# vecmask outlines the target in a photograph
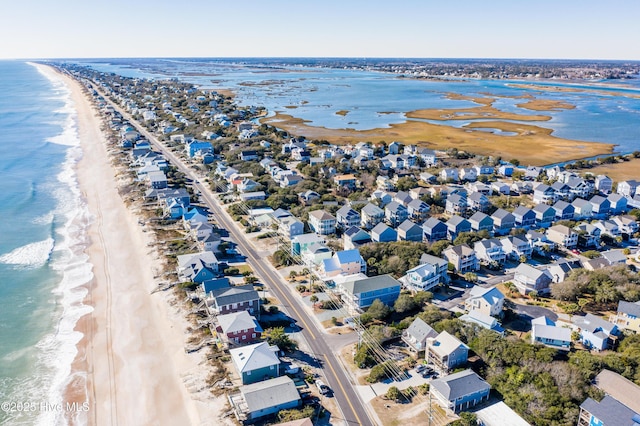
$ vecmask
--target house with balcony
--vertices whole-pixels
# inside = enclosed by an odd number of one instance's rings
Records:
[[[491,189],[495,192],[499,194],[506,195],[510,195],[511,191],[510,190],[510,185],[504,182],[496,181],[491,184]]]
[[[322,266],[323,262],[326,260],[331,259],[333,255],[333,251],[328,247],[323,244],[319,245],[315,245],[304,250],[301,254],[301,259],[304,264],[309,267],[313,268]]]
[[[363,207],[361,211],[361,226],[365,229],[370,230],[383,221],[385,217],[385,211],[380,208],[372,203],[369,203]]]
[[[438,266],[430,263],[424,263],[426,264],[421,264],[407,271],[405,275],[398,280],[405,286],[413,291],[429,291],[443,282],[441,271]]]
[[[220,315],[216,318],[217,323],[216,332],[223,342],[234,345],[244,345],[252,343],[260,339],[263,331],[256,318],[251,315],[246,311],[241,311],[233,313]]]
[[[460,168],[458,173],[460,178],[460,180],[470,182],[476,181],[478,176],[477,172],[474,168],[470,167],[472,168]]]
[[[277,413],[282,410],[298,408],[301,404],[301,398],[295,383],[290,377],[286,376],[279,377],[238,387],[238,392],[229,394],[228,399],[237,420],[242,424],[249,424],[263,418]]]
[[[410,351],[418,353],[425,351],[428,339],[433,339],[437,337],[438,333],[430,326],[419,317],[416,317],[409,327],[402,332],[402,340],[407,344]]]
[[[457,367],[465,365],[467,362],[469,348],[457,338],[446,331],[442,331],[434,340],[428,340],[426,352],[426,359],[428,363],[434,364],[435,368],[440,371],[445,373]]]
[[[594,195],[589,201],[592,205],[592,213],[594,218],[602,219],[606,218],[611,212],[611,205],[610,201],[606,198],[598,195]]]
[[[475,285],[470,291],[469,296],[465,302],[465,309],[468,311],[478,311],[486,315],[500,317],[503,310],[505,297],[496,287],[486,288]]]
[[[425,239],[430,242],[447,239],[448,227],[445,223],[438,219],[434,217],[430,217],[423,225],[423,230]]]
[[[397,227],[408,218],[408,212],[407,208],[403,205],[396,201],[393,201],[385,206],[385,217],[387,222],[391,227],[395,228]]]
[[[583,179],[578,177],[568,179],[567,185],[569,188],[569,199],[574,199],[577,197],[583,198],[587,198],[591,193],[593,189],[593,184],[589,183]]]
[[[598,351],[606,350],[614,347],[619,332],[617,326],[613,323],[589,313],[584,316],[573,316],[573,325],[578,328],[582,344],[586,347]]]
[[[571,335],[572,333],[571,328],[565,327],[558,327],[555,322],[545,316],[542,316],[531,320],[531,344],[541,344],[551,348],[565,351],[569,351],[571,347]]]
[[[606,194],[611,193],[613,185],[613,181],[608,176],[604,175],[598,175],[595,179],[595,189],[602,193]]]
[[[543,256],[548,256],[548,254],[556,248],[556,244],[548,239],[545,233],[540,232],[531,230],[527,232],[526,237],[533,249],[538,255]]]
[[[574,209],[573,205],[563,200],[558,200],[553,206],[555,213],[555,218],[558,220],[573,220],[574,216],[575,209]]]
[[[440,177],[441,181],[446,182],[458,182],[459,180],[459,176],[458,169],[452,168],[444,168],[440,173]]]
[[[260,309],[260,298],[257,292],[251,284],[246,285],[226,287],[214,289],[208,293],[207,302],[207,307],[210,314],[215,315],[227,314],[242,311],[246,311],[251,314],[255,315],[259,315]]]
[[[610,203],[610,214],[617,215],[625,213],[628,209],[628,200],[626,197],[619,194],[611,194],[606,198]]]
[[[488,264],[495,262],[501,265],[505,262],[506,256],[502,245],[498,239],[493,238],[474,242],[474,249],[477,258],[481,263]]]
[[[339,209],[336,213],[336,217],[337,223],[343,229],[347,229],[353,226],[359,226],[361,221],[361,215],[349,205],[345,205]]]
[[[551,186],[551,187],[554,191],[556,195],[556,201],[559,200],[569,200],[570,196],[569,186],[565,183],[561,181],[555,181]]]
[[[527,207],[523,206],[518,206],[512,213],[515,219],[515,226],[522,228],[528,229],[536,224],[536,216],[535,212],[531,209]]]
[[[586,219],[590,219],[593,214],[592,208],[592,204],[588,201],[582,198],[576,198],[571,203],[574,208],[574,219],[579,220]]]
[[[471,224],[468,220],[457,215],[453,215],[446,223],[446,227],[447,225],[449,239],[454,240],[460,233],[465,232],[471,232]]]
[[[410,241],[421,242],[423,239],[423,231],[422,227],[407,219],[397,228],[397,237],[399,241]]]
[[[615,324],[618,328],[635,332],[636,334],[640,333],[640,302],[630,302],[619,300],[616,315],[611,318],[611,322]]]
[[[377,299],[389,306],[393,305],[400,294],[401,286],[400,282],[389,275],[380,275],[372,277],[367,277],[361,273],[343,278],[345,279],[335,280],[336,284],[336,290],[348,309],[352,311],[360,311],[369,307]]]
[[[613,238],[620,237],[621,233],[618,226],[616,222],[612,220],[600,220],[592,224],[596,227],[601,230],[601,235],[607,235]]]
[[[219,263],[214,253],[209,251],[203,251],[205,252],[191,253],[177,256],[177,272],[179,279],[185,282],[190,282],[199,283],[216,278],[219,274]]]
[[[505,255],[509,258],[514,260],[518,260],[523,256],[528,259],[531,258],[533,252],[533,248],[530,243],[526,236],[522,235],[518,235],[516,236],[508,236],[501,239],[500,242],[502,244]]]
[[[443,257],[449,262],[453,264],[456,272],[463,274],[467,272],[476,272],[479,268],[479,263],[475,251],[466,244],[449,247],[443,251]]]
[[[277,221],[279,233],[286,239],[290,240],[297,236],[304,234],[304,223],[298,219],[292,216],[288,217],[285,217]]]
[[[467,208],[473,210],[483,212],[487,212],[491,206],[491,203],[488,197],[484,194],[480,192],[472,192],[467,198]]]
[[[335,217],[329,213],[324,210],[315,210],[310,212],[309,213],[309,218],[308,223],[311,230],[321,235],[326,235],[335,234],[336,230],[337,221]]]
[[[597,227],[590,223],[581,223],[572,228],[577,232],[578,236],[578,241],[577,246],[585,248],[598,248],[600,244],[601,229]]]
[[[478,232],[482,231],[486,231],[490,233],[493,232],[493,219],[489,216],[484,213],[478,211],[471,216],[468,220],[471,225],[472,231]]]
[[[533,193],[533,202],[537,204],[553,204],[558,198],[557,194],[553,188],[545,184],[539,184],[534,188]]]
[[[633,180],[626,180],[628,181],[623,181],[617,184],[616,193],[630,198],[634,197],[636,193],[638,185],[640,185],[640,182]]]
[[[355,190],[357,185],[357,178],[352,174],[340,174],[342,175],[337,175],[333,177],[334,184],[339,188],[343,188],[349,190]]]
[[[297,235],[292,238],[291,245],[291,251],[293,255],[302,255],[306,251],[313,247],[318,246],[323,246],[326,244],[326,240],[324,237],[314,233],[305,234]]]
[[[552,277],[548,270],[541,270],[522,262],[514,271],[514,283],[520,292],[525,295],[535,290],[539,294],[544,294],[550,291],[549,287],[552,281]]]
[[[446,201],[445,212],[451,215],[455,215],[464,214],[467,209],[467,199],[465,195],[459,194],[453,194],[448,196]]]
[[[609,395],[605,395],[603,399],[599,402],[589,397],[580,405],[580,411],[577,426],[615,426],[619,425],[640,426],[640,414],[630,408],[615,398]]]
[[[426,220],[430,211],[430,206],[423,201],[419,199],[412,199],[407,205],[407,209],[409,217],[413,220],[419,222]]]
[[[619,229],[622,234],[632,235],[639,231],[639,226],[637,221],[634,216],[628,215],[621,215],[611,218],[617,224]]]
[[[498,167],[498,169],[497,173],[502,176],[508,177],[512,176],[514,170],[514,166],[511,164],[503,164]]]
[[[233,364],[241,378],[242,384],[250,384],[281,376],[281,362],[277,354],[279,351],[279,347],[270,345],[266,341],[263,342],[231,349],[229,351]]]
[[[489,399],[491,386],[472,370],[468,369],[463,371],[436,379],[431,382],[429,391],[433,397],[445,410],[449,410],[455,413],[462,411],[467,411],[473,407]]]
[[[459,318],[461,321],[478,326],[485,329],[490,330],[497,333],[502,336],[504,336],[505,330],[497,319],[493,317],[476,310],[472,310],[465,314],[461,315]]]
[[[549,265],[548,270],[552,277],[554,283],[564,282],[570,275],[574,270],[582,268],[580,262],[576,259],[569,260],[565,259],[561,259],[556,262]]]
[[[336,252],[331,258],[323,261],[321,267],[322,271],[321,273],[323,277],[334,277],[337,275],[351,275],[359,273],[366,273],[367,269],[367,264],[357,249],[353,249],[351,250],[345,250]]]
[[[578,233],[564,225],[554,225],[547,230],[546,233],[547,238],[551,241],[566,248],[571,249],[576,247],[578,240]]]
[[[515,226],[515,218],[513,214],[505,210],[500,208],[493,213],[492,217],[494,224],[494,231],[495,235],[505,235],[509,233]]]
[[[538,227],[545,228],[550,226],[554,222],[555,218],[555,210],[550,206],[546,204],[539,204],[533,208],[533,210],[536,216],[536,223]]]

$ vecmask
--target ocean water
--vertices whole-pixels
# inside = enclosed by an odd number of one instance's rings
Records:
[[[33,424],[50,425],[64,423],[62,412],[50,408],[62,402],[62,395],[81,334],[73,331],[78,318],[92,309],[82,304],[86,291],[82,286],[92,279],[91,266],[84,251],[87,244],[86,229],[90,219],[75,177],[75,165],[81,157],[75,112],[68,89],[61,80],[41,71],[32,64],[14,61],[0,61],[0,185],[0,307],[0,401],[13,403],[13,411],[0,410],[0,424]]]
[[[600,82],[577,84],[561,81],[540,82],[540,84],[577,89],[601,89],[612,93],[596,92],[556,92],[514,87],[513,83],[532,83],[505,80],[432,81],[400,78],[395,74],[349,69],[322,68],[322,60],[315,61],[315,67],[295,65],[296,58],[290,60],[291,65],[277,68],[264,66],[260,60],[174,59],[124,59],[84,62],[96,69],[135,78],[175,78],[193,83],[204,88],[225,88],[235,90],[239,105],[264,105],[272,115],[277,110],[309,121],[311,125],[335,129],[348,128],[363,130],[388,127],[392,124],[406,122],[406,112],[421,109],[454,109],[478,106],[469,100],[449,99],[446,94],[453,93],[471,97],[497,96],[494,106],[503,111],[528,115],[539,114],[516,106],[524,100],[513,98],[525,95],[533,95],[537,98],[567,101],[575,105],[575,109],[538,113],[553,117],[547,122],[528,122],[552,130],[554,136],[588,142],[602,142],[616,144],[616,152],[627,153],[640,149],[640,79],[615,81],[616,87],[601,87]],[[457,127],[483,119],[473,120],[431,121],[436,124]],[[347,115],[335,114],[339,111],[348,111]]]

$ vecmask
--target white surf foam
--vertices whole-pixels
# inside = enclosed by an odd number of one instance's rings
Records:
[[[47,239],[22,246],[17,248],[10,252],[0,256],[0,263],[18,266],[19,267],[34,268],[43,266],[47,262],[54,247],[54,241],[51,237]]]

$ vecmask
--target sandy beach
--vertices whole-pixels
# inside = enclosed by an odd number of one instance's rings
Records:
[[[78,128],[83,156],[77,167],[78,179],[93,219],[89,231],[90,244],[87,250],[93,269],[94,278],[88,285],[88,294],[84,303],[93,307],[93,311],[78,322],[76,329],[83,333],[65,396],[66,401],[90,403],[88,412],[66,413],[71,424],[111,424],[130,425],[153,424],[173,425],[202,424],[220,424],[218,417],[223,408],[214,402],[205,387],[196,391],[187,389],[187,382],[204,381],[210,367],[202,365],[204,354],[186,354],[184,350],[185,332],[188,323],[176,307],[170,305],[173,295],[161,292],[150,294],[157,285],[154,275],[161,265],[158,255],[148,244],[154,236],[143,232],[136,216],[126,207],[117,190],[117,179],[107,153],[105,134],[100,130],[101,122],[96,109],[84,94],[80,83],[63,74],[78,113]],[[42,67],[45,72],[56,72],[52,68]]]

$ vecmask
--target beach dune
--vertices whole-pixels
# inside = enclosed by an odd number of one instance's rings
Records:
[[[65,75],[60,74],[69,88],[78,114],[78,128],[83,154],[77,168],[78,180],[93,219],[89,231],[90,244],[87,252],[93,265],[94,278],[88,285],[88,294],[84,303],[93,306],[93,311],[80,320],[76,328],[85,335],[80,343],[65,396],[67,402],[89,403],[89,410],[83,413],[70,413],[66,416],[72,424],[109,424],[131,425],[154,424],[214,424],[200,419],[210,415],[215,418],[215,411],[209,412],[205,403],[193,399],[181,379],[187,372],[200,368],[195,359],[184,353],[184,329],[186,322],[167,303],[168,295],[163,293],[150,294],[154,287],[154,268],[159,266],[159,260],[147,245],[152,237],[141,229],[134,214],[127,208],[117,191],[117,184],[107,151],[105,134],[100,130],[101,122],[95,108],[85,95],[80,83]],[[44,72],[58,72],[51,68],[41,66]]]

